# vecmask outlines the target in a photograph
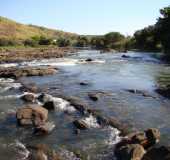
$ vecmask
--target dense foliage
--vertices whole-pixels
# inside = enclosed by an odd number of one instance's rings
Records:
[[[161,16],[157,21],[157,22],[155,25],[151,26],[149,26],[143,29],[136,32],[135,31],[134,38],[134,47],[138,49],[150,51],[163,51],[168,59],[169,56],[170,58],[170,6],[169,6],[160,10]]]
[[[157,35],[161,41],[163,48],[163,50],[169,58],[170,54],[170,6],[168,7],[167,7],[163,9],[160,10],[160,14],[161,12],[162,17],[159,18],[158,21],[155,26],[156,26],[157,34]]]

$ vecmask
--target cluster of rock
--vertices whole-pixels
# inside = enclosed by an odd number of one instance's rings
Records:
[[[155,144],[159,142],[160,138],[160,133],[158,129],[151,128],[143,132],[133,133],[129,134],[129,130],[128,127],[121,123],[117,118],[113,117],[109,118],[104,116],[97,110],[93,109],[88,105],[76,97],[71,97],[73,96],[68,97],[61,95],[56,96],[60,97],[65,100],[68,101],[70,106],[72,106],[83,115],[87,116],[91,115],[95,117],[99,126],[103,127],[106,126],[110,126],[116,128],[120,131],[120,135],[124,137],[115,147],[114,152],[118,160],[169,160],[170,156],[170,148],[164,146],[155,148]],[[56,104],[50,96],[46,94],[42,94],[37,97],[33,94],[30,93],[23,96],[22,99],[27,102],[34,103],[38,100],[38,101],[43,102],[42,106],[37,105],[27,105],[18,109],[16,115],[19,126],[32,126],[34,129],[34,134],[39,135],[45,135],[50,133],[55,127],[54,123],[48,121],[48,111],[56,109]],[[38,147],[34,155],[32,156],[38,157],[42,160],[59,158],[58,154],[51,152],[50,154],[43,149]],[[81,118],[73,121],[73,124],[75,127],[76,134],[79,134],[81,130],[89,129],[89,126]],[[95,101],[99,99],[101,95],[107,93],[99,92],[88,93],[89,98]],[[37,91],[37,88],[34,86],[32,86],[34,89],[29,88],[29,90]],[[130,91],[128,92],[142,94],[141,92],[135,91]],[[47,157],[44,159],[42,158]]]
[[[69,47],[62,48],[56,47],[49,48],[51,47],[46,47],[48,48],[31,48],[17,49],[11,48],[13,49],[8,49],[1,51],[0,52],[0,63],[8,62],[6,63],[13,62],[18,62],[38,59],[51,58],[58,58],[63,57],[68,54],[77,52],[75,51],[77,50]]]
[[[118,160],[169,160],[170,156],[170,148],[168,147],[163,146],[161,147],[155,147],[154,145],[159,142],[160,138],[160,133],[158,129],[151,128],[143,132],[135,133],[129,135],[125,138],[122,139],[115,147],[115,156],[116,156]]]
[[[0,68],[0,77],[5,78],[12,78],[16,79],[22,77],[34,76],[38,76],[51,75],[56,73],[57,71],[57,69],[52,67],[43,68],[42,66],[41,68],[35,67],[26,67],[20,68],[14,67],[10,67],[8,68]]]

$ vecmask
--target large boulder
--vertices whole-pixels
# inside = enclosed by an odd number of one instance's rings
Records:
[[[94,101],[98,101],[100,97],[100,94],[96,93],[88,93],[89,98]]]
[[[155,148],[151,148],[144,156],[142,160],[170,160],[170,147],[164,146],[160,146],[162,147]]]
[[[55,102],[53,101],[48,101],[44,103],[43,107],[47,109],[48,110],[54,110],[55,108]]]
[[[16,117],[18,121],[18,124],[22,126],[31,125],[35,126],[39,126],[45,124],[46,120],[47,122],[48,116],[48,110],[46,110],[46,109],[42,107],[37,105],[38,106],[32,105],[28,105],[30,106],[26,106],[21,108],[17,110]]]
[[[121,147],[116,149],[115,154],[117,158],[117,160],[141,160],[143,157],[145,153],[145,151],[143,147],[144,146],[142,146],[138,144],[127,144],[129,145],[121,146]]]

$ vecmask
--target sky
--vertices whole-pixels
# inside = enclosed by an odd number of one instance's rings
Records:
[[[107,33],[113,31],[117,31],[122,33],[126,35],[132,35],[136,30],[141,29],[149,25],[154,24],[159,16],[159,9],[170,5],[170,0],[0,0],[0,16],[6,17],[14,20],[21,23],[27,24],[31,24],[48,27],[49,28],[57,29],[80,34],[93,35],[99,35]]]

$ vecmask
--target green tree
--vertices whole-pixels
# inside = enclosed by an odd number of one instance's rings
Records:
[[[160,10],[160,12],[162,16],[159,18],[157,24],[156,22],[157,35],[160,39],[163,47],[163,49],[167,56],[170,57],[170,6],[169,6],[167,7],[166,7]]]
[[[57,45],[60,47],[66,47],[71,45],[71,43],[69,39],[61,38],[60,37],[57,41]]]
[[[89,45],[89,41],[87,37],[83,36],[79,36],[77,39],[77,41],[75,45],[75,46],[80,47],[85,47]]]

